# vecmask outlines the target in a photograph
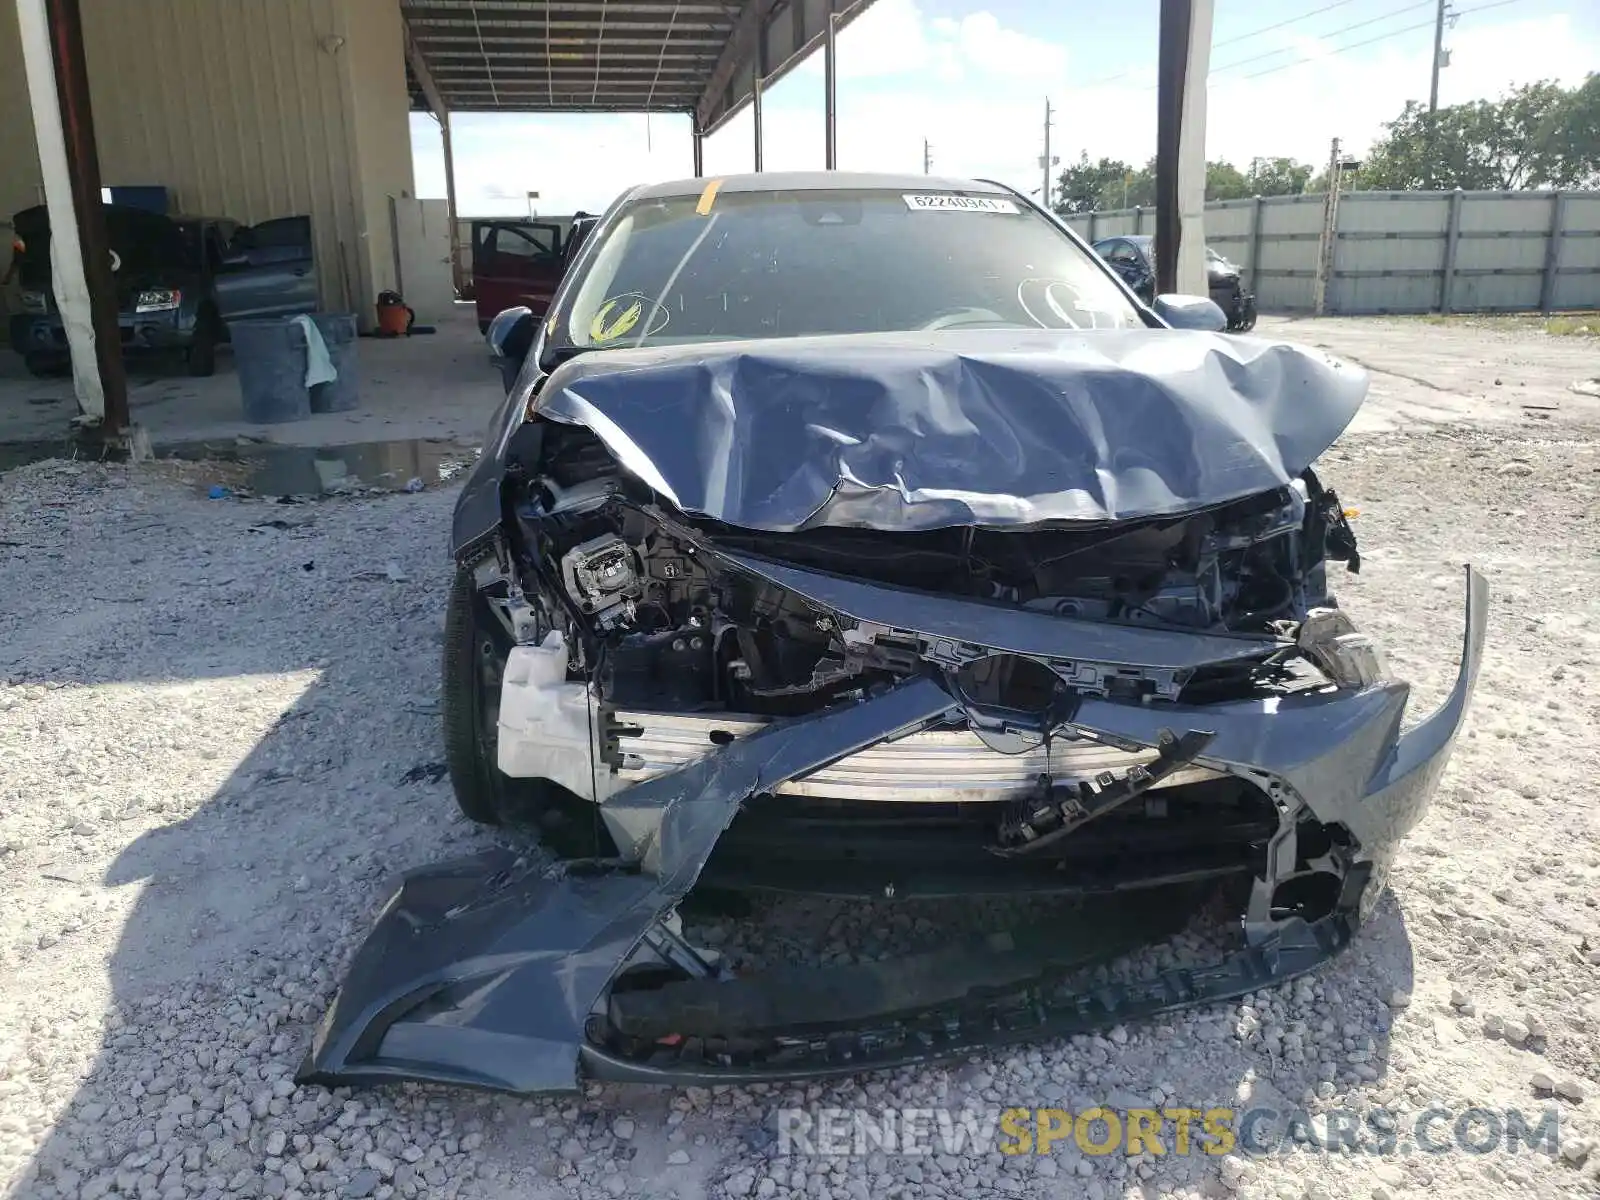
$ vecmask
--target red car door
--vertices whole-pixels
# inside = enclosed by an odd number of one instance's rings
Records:
[[[557,222],[507,221],[475,221],[472,226],[473,238],[472,271],[477,316],[481,330],[486,330],[491,319],[505,309],[526,304],[538,318],[545,314],[564,270],[563,226]]]

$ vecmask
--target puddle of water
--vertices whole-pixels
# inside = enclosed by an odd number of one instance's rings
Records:
[[[244,471],[229,471],[226,485],[236,494],[263,496],[332,496],[364,490],[409,491],[432,488],[457,477],[478,459],[479,449],[448,438],[384,441],[320,447],[283,446],[259,443],[183,443],[157,449],[157,457],[187,461],[238,464]]]
[[[200,484],[204,493],[214,481],[236,495],[314,497],[347,494],[364,490],[401,491],[432,488],[457,477],[477,460],[480,449],[448,438],[384,441],[320,447],[285,446],[238,439],[188,442],[157,447],[156,459],[219,464],[218,479]],[[32,441],[0,443],[0,472],[45,459],[98,459],[100,455],[66,437]]]

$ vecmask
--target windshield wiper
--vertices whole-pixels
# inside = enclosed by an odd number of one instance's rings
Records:
[[[589,352],[595,348],[568,343],[558,347],[548,349],[541,355],[540,366],[547,373],[562,364],[578,356]]]

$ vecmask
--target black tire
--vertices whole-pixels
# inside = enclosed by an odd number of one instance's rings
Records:
[[[501,824],[505,816],[507,779],[497,768],[495,754],[495,727],[490,718],[487,670],[495,664],[485,662],[498,651],[502,663],[506,650],[498,645],[485,620],[486,615],[471,572],[458,568],[450,591],[446,615],[442,664],[442,711],[446,764],[459,808],[471,821],[492,826]]]
[[[27,352],[24,356],[24,365],[31,376],[42,379],[58,377],[69,371],[71,367],[54,356]]]
[[[194,338],[186,353],[186,366],[189,375],[195,377],[209,377],[215,374],[218,336],[216,320],[208,313],[202,313],[197,320]]]

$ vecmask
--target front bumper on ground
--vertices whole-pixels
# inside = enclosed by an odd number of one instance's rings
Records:
[[[1422,816],[1465,716],[1481,661],[1488,587],[1469,567],[1463,653],[1454,687],[1438,711],[1405,734],[1399,732],[1408,689],[1401,683],[1196,707],[1135,705],[1085,698],[1071,719],[1073,726],[1150,747],[1168,730],[1204,729],[1212,734],[1198,763],[1211,771],[1247,777],[1262,787],[1280,813],[1280,827],[1244,916],[1245,947],[1207,969],[1175,971],[1135,984],[1063,989],[1061,970],[1165,929],[1162,921],[1107,928],[1097,945],[1015,946],[978,956],[964,950],[906,965],[944,1003],[971,986],[985,999],[956,1012],[919,1013],[871,968],[812,981],[825,990],[834,979],[845,1028],[812,1026],[780,1037],[758,1015],[787,1012],[782,995],[752,979],[682,985],[686,1012],[736,1013],[759,1027],[759,1036],[715,1037],[685,1017],[686,1035],[630,1043],[615,1036],[618,1024],[647,1030],[662,1017],[610,993],[622,966],[694,884],[742,804],[862,752],[949,722],[960,708],[934,677],[917,678],[862,703],[760,728],[682,767],[643,778],[606,799],[610,823],[634,868],[579,874],[544,869],[503,849],[424,869],[407,877],[386,905],[314,1038],[299,1078],[333,1084],[408,1078],[527,1092],[572,1090],[583,1077],[688,1082],[789,1078],[849,1072],[953,1055],[996,1042],[1068,1034],[1185,1005],[1237,996],[1310,970],[1342,949],[1379,892],[1398,839]],[[1274,912],[1273,893],[1292,876],[1294,826],[1305,815],[1348,832],[1340,890],[1326,915],[1309,920]]]

